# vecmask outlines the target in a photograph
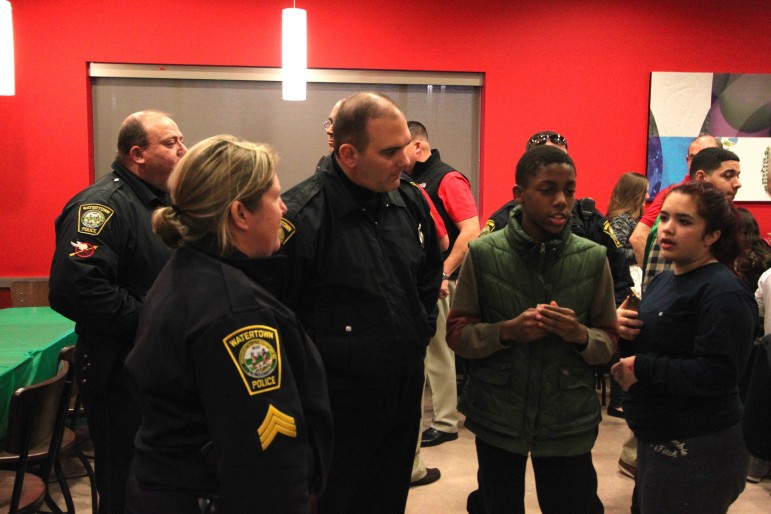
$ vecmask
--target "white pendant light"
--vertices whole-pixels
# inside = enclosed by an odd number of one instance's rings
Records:
[[[293,101],[306,101],[307,63],[307,18],[305,9],[289,8],[282,10],[282,99]]]
[[[11,3],[6,0],[0,0],[0,96],[11,96],[15,94],[14,52]]]

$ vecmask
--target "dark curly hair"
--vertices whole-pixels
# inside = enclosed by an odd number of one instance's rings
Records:
[[[744,253],[737,258],[735,266],[736,271],[741,279],[753,290],[757,288],[760,275],[771,266],[771,249],[767,243],[760,237],[760,231],[756,220],[748,210],[741,207],[737,209],[741,220],[741,230],[744,238],[745,248]]]
[[[713,257],[733,270],[735,261],[744,251],[744,244],[741,229],[741,221],[738,212],[726,195],[710,182],[704,181],[691,181],[674,187],[668,195],[676,193],[687,195],[695,200],[699,216],[705,220],[705,235],[720,230],[720,237],[710,248]]]

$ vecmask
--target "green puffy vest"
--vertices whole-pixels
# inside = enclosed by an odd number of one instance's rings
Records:
[[[594,388],[594,372],[571,344],[554,335],[528,343],[513,342],[510,347],[484,358],[470,360],[469,378],[458,407],[467,417],[466,426],[483,440],[502,449],[524,455],[530,452],[535,456],[572,456],[589,452],[593,446],[601,416],[599,403]],[[583,238],[572,235],[568,226],[558,238],[543,244],[534,242],[520,229],[518,207],[506,228],[472,242],[469,249],[473,259],[483,322],[493,323],[513,318],[528,308],[553,301],[576,312],[580,322],[586,324],[592,300],[605,266],[605,248]]]

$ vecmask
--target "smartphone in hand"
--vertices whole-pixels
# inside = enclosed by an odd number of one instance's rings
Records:
[[[627,309],[632,310],[639,312],[640,303],[641,299],[633,289],[629,289],[629,294],[627,298]]]

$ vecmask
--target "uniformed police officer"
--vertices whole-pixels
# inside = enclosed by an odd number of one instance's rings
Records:
[[[442,259],[428,207],[418,186],[401,177],[409,162],[405,150],[411,138],[404,115],[390,99],[378,93],[358,93],[343,101],[334,123],[334,152],[319,172],[282,195],[289,211],[284,218],[282,252],[287,258],[289,269],[281,275],[280,299],[297,312],[321,354],[326,368],[335,429],[335,451],[327,489],[319,504],[320,513],[400,513],[404,511],[419,426],[423,381],[423,362],[426,346],[435,330],[435,308],[442,275]]]
[[[260,285],[272,264],[268,257],[278,249],[282,214],[287,210],[280,197],[280,188],[271,148],[224,135],[208,138],[192,147],[169,178],[172,206],[159,209],[153,217],[153,228],[175,251],[146,297],[146,310],[141,316],[135,346],[126,360],[127,382],[143,413],[130,480],[127,505],[129,514],[197,514],[200,497],[215,504],[216,513],[257,513],[310,514],[313,498],[322,492],[331,457],[333,437],[332,420],[321,358],[294,314]]]
[[[123,513],[128,472],[133,452],[133,442],[141,415],[131,401],[123,381],[123,362],[132,346],[145,295],[171,252],[152,231],[150,221],[152,210],[166,203],[167,193],[166,181],[177,162],[187,151],[182,134],[174,121],[165,113],[147,110],[135,113],[126,118],[120,127],[117,154],[110,173],[72,198],[56,221],[56,246],[50,273],[50,303],[53,309],[76,322],[76,358],[82,382],[81,391],[95,454],[95,465],[100,513]]]

